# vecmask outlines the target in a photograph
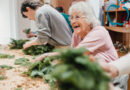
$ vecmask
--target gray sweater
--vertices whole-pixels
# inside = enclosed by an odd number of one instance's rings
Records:
[[[50,43],[51,45],[58,46],[67,46],[71,44],[72,34],[71,30],[63,16],[57,11],[49,5],[45,5],[39,8],[38,9],[36,12],[36,22],[38,27],[37,38],[36,40],[41,44]]]

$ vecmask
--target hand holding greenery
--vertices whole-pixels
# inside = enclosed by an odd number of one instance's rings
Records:
[[[49,44],[45,44],[47,45],[38,45],[32,46],[26,49],[23,49],[24,54],[31,55],[38,55],[48,52],[52,51],[54,48],[55,47]]]
[[[31,29],[29,28],[30,29],[25,29],[25,33],[28,34],[30,33]]]
[[[43,77],[45,81],[49,82],[50,83],[54,86],[53,89],[54,90],[54,88],[55,86],[59,88],[59,90],[109,90],[109,83],[110,79],[105,73],[101,67],[96,62],[92,62],[89,57],[90,56],[84,56],[84,52],[88,51],[84,48],[79,48],[81,49],[76,49],[58,50],[61,53],[52,59],[54,60],[54,59],[58,60],[59,64],[54,65],[53,66],[50,58],[46,58],[42,61],[36,62],[30,66],[29,70],[26,72],[25,73],[30,76],[33,77],[40,76],[38,77]]]

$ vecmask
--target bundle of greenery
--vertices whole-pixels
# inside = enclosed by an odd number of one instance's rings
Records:
[[[11,39],[10,46],[9,44],[11,50],[12,49],[22,49],[24,44],[28,41],[30,40],[19,40]]]
[[[108,84],[110,80],[110,79],[106,74],[104,70],[99,66],[97,62],[93,62],[91,61],[89,56],[85,56],[84,53],[84,52],[88,51],[84,48],[79,48],[81,49],[74,49],[62,50],[60,51],[60,55],[57,56],[60,61],[59,61],[60,63],[55,66],[51,75],[57,80],[56,86],[58,86],[59,90],[109,90],[109,88]]]
[[[30,66],[30,67],[27,72],[24,73],[32,77],[41,77],[52,86],[53,90],[58,88],[58,90],[109,90],[109,88],[108,84],[110,80],[110,79],[106,74],[104,70],[99,66],[97,62],[92,62],[89,57],[90,56],[86,56],[85,57],[84,52],[88,51],[84,48],[79,48],[81,49],[71,49],[61,50],[57,50],[55,51],[59,51],[59,55],[58,55],[54,57],[48,57],[44,59],[41,61],[36,62]],[[52,65],[52,60],[57,60],[58,63]]]
[[[29,55],[38,55],[48,52],[52,51],[54,48],[55,47],[49,44],[45,44],[47,45],[38,45],[32,46],[26,49],[23,49],[24,54]]]
[[[52,60],[52,58],[50,57],[48,57],[46,58],[41,61],[36,62],[31,65],[27,71],[28,72],[25,72],[23,73],[33,78],[38,77],[43,78],[46,83],[50,83],[50,85],[54,85],[55,81],[56,82],[54,78],[52,78],[50,74],[53,70],[53,66],[51,62]]]

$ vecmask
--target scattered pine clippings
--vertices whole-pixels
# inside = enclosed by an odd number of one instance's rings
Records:
[[[22,88],[15,88],[15,90],[22,90]]]
[[[56,65],[55,66],[53,69],[52,74],[51,74],[56,80],[57,81],[56,86],[58,86],[58,90],[109,90],[109,83],[110,79],[106,74],[104,70],[99,66],[97,62],[92,62],[89,57],[90,56],[85,56],[84,54],[87,50],[85,48],[81,48],[79,49],[73,49],[63,50],[59,50],[60,53],[61,54],[56,57],[60,60],[60,63]],[[52,89],[54,90],[54,88]]]
[[[5,80],[7,77],[3,75],[0,76],[0,81]]]
[[[11,39],[10,46],[9,44],[10,49],[22,49],[24,44],[28,41],[30,40],[19,40]]]
[[[4,65],[0,65],[0,68],[7,69],[8,70],[14,68],[12,66]]]
[[[3,59],[12,59],[16,56],[15,55],[11,55],[5,54],[0,53],[0,58]]]
[[[31,64],[32,63],[28,61],[30,60],[26,58],[19,58],[18,60],[17,58],[14,64],[17,65],[26,66],[30,66]]]
[[[54,48],[55,47],[49,44],[45,44],[47,45],[38,45],[32,46],[26,49],[23,49],[24,54],[29,55],[38,55],[48,52],[52,51]]]

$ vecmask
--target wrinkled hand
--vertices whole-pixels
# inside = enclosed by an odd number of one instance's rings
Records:
[[[23,45],[23,48],[26,49],[34,45],[40,45],[37,41],[37,39],[34,39],[34,40],[27,42]]]
[[[25,36],[27,36],[27,38],[35,37],[36,35],[32,32],[31,32]]]
[[[46,54],[43,54],[37,57],[32,61],[34,62],[41,61],[42,60],[49,55],[47,54],[49,53],[44,53]]]
[[[99,62],[99,63],[103,69],[107,72],[108,72],[108,76],[112,77],[113,78],[117,77],[119,73],[117,68],[114,66],[108,63],[104,62]]]
[[[52,56],[59,55],[59,52],[53,52],[51,53],[46,53],[39,56],[34,59],[33,62],[36,62],[42,60],[48,56]]]
[[[29,42],[26,42],[23,46],[24,49],[26,49],[32,46],[32,44],[29,40]]]
[[[107,72],[108,76],[112,77],[113,78],[117,77],[119,74],[119,73],[118,69],[114,66],[108,63],[99,61],[98,62],[103,69]],[[90,54],[90,60],[93,62],[97,60],[91,55]]]

